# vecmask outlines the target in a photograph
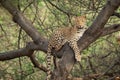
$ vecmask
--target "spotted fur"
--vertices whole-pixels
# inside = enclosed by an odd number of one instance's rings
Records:
[[[54,31],[49,40],[47,54],[47,70],[48,68],[47,76],[47,80],[50,80],[51,74],[51,69],[50,71],[51,65],[51,50],[54,49],[57,51],[60,50],[63,45],[67,42],[68,42],[70,46],[74,51],[75,55],[75,59],[78,61],[81,61],[81,57],[79,49],[77,45],[77,42],[83,34],[86,29],[85,27],[86,19],[84,16],[79,16],[81,17],[76,17],[75,20],[75,25],[74,27],[70,27],[60,28]]]

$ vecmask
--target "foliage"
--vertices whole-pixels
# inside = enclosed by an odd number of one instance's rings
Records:
[[[16,0],[11,3],[15,3],[16,7],[21,10],[25,16],[29,19],[38,31],[47,38],[49,38],[49,36],[55,28],[71,26],[72,22],[72,20],[71,20],[73,16],[79,16],[85,14],[86,14],[87,18],[87,26],[90,26],[101,9],[105,3],[105,0]],[[100,78],[105,80],[111,78],[110,74],[113,73],[112,77],[119,75],[120,75],[120,67],[119,69],[120,63],[120,58],[119,60],[120,54],[119,55],[120,49],[120,47],[118,43],[117,44],[115,36],[116,38],[117,33],[103,37],[99,39],[95,42],[87,49],[83,52],[83,56],[84,56],[81,63],[76,65],[73,69],[71,73],[74,76],[78,77],[85,76],[89,74],[94,74],[101,73],[105,72],[105,73],[107,77]],[[22,30],[20,33],[20,27],[12,21],[12,18],[10,14],[2,7],[0,7],[0,14],[1,12],[0,19],[0,51],[3,52],[7,51],[24,47],[27,43],[28,42],[32,41],[31,38]],[[11,60],[10,61],[0,62],[0,80],[9,80],[7,79],[16,80],[44,80],[45,78],[45,73],[36,69],[27,57],[23,57],[23,58]],[[45,56],[47,55],[43,54],[41,55],[42,52],[38,51],[36,55],[39,61],[45,65]],[[114,23],[115,24],[120,23],[119,19],[113,16],[114,17],[111,17],[106,25],[106,26]],[[118,9],[118,12],[120,12],[120,9]],[[51,5],[50,1],[51,2],[53,3]]]

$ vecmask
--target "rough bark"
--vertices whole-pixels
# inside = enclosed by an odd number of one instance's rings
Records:
[[[9,12],[13,17],[13,21],[17,23],[28,35],[32,38],[33,42],[31,42],[25,47],[21,49],[5,52],[0,54],[0,61],[8,60],[24,56],[29,56],[32,62],[35,66],[36,67],[46,72],[47,70],[36,61],[35,58],[34,54],[33,54],[35,50],[40,50],[46,52],[47,50],[47,48],[48,40],[46,39],[41,35],[39,33],[34,27],[32,23],[16,8],[9,2],[6,0],[0,0],[1,5],[7,10],[9,11]],[[79,47],[80,51],[81,51],[87,47],[93,42],[100,37],[120,30],[120,24],[115,24],[105,28],[106,27],[104,27],[110,16],[112,16],[115,10],[119,7],[120,3],[120,0],[108,0],[106,4],[98,15],[94,22],[93,23],[90,27],[85,33],[83,36],[78,42]],[[66,80],[66,79],[75,63],[74,54],[73,50],[69,47],[67,43],[66,43],[60,51],[56,53],[58,57],[61,57],[57,64],[58,66],[53,72],[53,79],[51,80]]]
[[[95,39],[97,39],[105,33],[102,31],[106,29],[106,33],[108,33],[107,30],[108,32],[107,28],[104,28],[105,25],[110,17],[119,6],[120,4],[120,0],[108,0],[104,7],[103,8],[100,12],[97,17],[94,21],[92,25],[91,25],[89,29],[87,29],[87,30],[83,36],[78,42],[79,47],[80,51],[81,51],[87,47],[93,42],[97,40]],[[58,80],[60,77],[60,80],[67,80],[66,79],[67,77],[72,68],[72,66],[73,66],[75,62],[74,55],[72,55],[73,53],[73,51],[67,50],[64,52],[64,55],[61,60],[60,59],[58,66],[59,64],[59,66],[58,70],[56,69],[57,71],[54,72],[59,72],[62,70],[60,69],[59,68],[63,68],[61,69],[65,71],[58,74],[60,75],[61,75],[61,76],[56,78],[59,78],[54,80]],[[120,27],[120,25],[116,27],[116,28]],[[66,74],[66,76],[63,75]],[[70,64],[69,66],[67,65]],[[62,76],[62,79],[61,78]]]

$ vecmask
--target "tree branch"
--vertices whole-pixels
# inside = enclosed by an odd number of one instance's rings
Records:
[[[37,64],[35,60],[34,59],[34,55],[32,55],[34,50],[40,50],[45,52],[47,51],[47,47],[48,41],[41,35],[39,33],[34,27],[30,21],[24,17],[25,16],[8,1],[6,0],[0,0],[1,4],[4,8],[10,12],[13,17],[13,19],[16,23],[20,25],[20,26],[32,39],[37,44],[31,43],[24,48],[8,52],[1,53],[0,56],[0,61],[8,60],[11,59],[24,56],[31,56],[31,60],[34,64],[36,66]],[[120,0],[108,0],[107,4],[104,7],[98,15],[94,22],[93,23],[90,27],[85,33],[82,38],[78,41],[80,51],[81,51],[87,47],[93,42],[100,37],[111,33],[116,31],[120,30],[120,24],[113,25],[109,27],[104,28],[104,26],[108,20],[111,15],[112,17],[112,15],[116,9],[117,9],[120,4]],[[61,55],[62,54],[64,55],[58,63],[59,69],[54,70],[56,74],[56,72],[60,75],[62,75],[59,77],[62,77],[62,80],[66,80],[65,79],[71,70],[74,64],[75,64],[74,53],[70,47],[69,47],[67,43],[60,51],[60,54],[57,53],[57,55]],[[64,71],[61,71],[62,70]],[[65,74],[67,75],[64,75]]]
[[[62,12],[67,15],[77,15],[69,12],[67,12],[67,11],[60,8],[49,0],[46,1],[48,2],[54,7],[58,10]]]
[[[47,68],[40,64],[36,59],[34,54],[33,53],[30,57],[31,62],[33,63],[34,67],[36,67],[45,72],[47,72]]]
[[[108,0],[106,4],[100,12],[95,20],[88,30],[84,33],[83,37],[78,41],[79,50],[81,51],[86,48],[97,39],[102,35],[102,30],[104,29],[104,25],[105,25],[109,18],[119,6],[120,4],[120,0]],[[59,64],[59,68],[58,69],[62,67],[62,69],[62,71],[63,69],[65,74],[67,72],[69,75],[69,71],[70,72],[72,68],[70,68],[72,66],[75,64],[74,61],[75,61],[74,57],[75,56],[70,54],[74,54],[73,51],[66,50],[64,53],[64,55],[60,61],[58,62],[62,64]],[[61,70],[59,70],[55,69],[57,70],[52,73],[56,72],[54,73],[58,72],[61,76],[56,79],[52,79],[52,80],[56,80],[60,78],[61,77],[63,78],[59,80],[66,80],[67,75],[65,78],[62,74],[63,74],[61,71]],[[68,68],[67,64],[68,65],[69,63],[70,65],[69,64],[69,70],[67,70]],[[67,61],[66,59],[67,57]],[[72,62],[70,62],[71,60]]]
[[[80,41],[79,39],[79,44],[81,44],[80,46],[83,46],[81,45],[85,46],[85,44],[87,45],[86,46],[90,44],[92,42],[88,41],[87,42],[87,43],[83,44],[83,40],[87,41],[86,40],[88,39],[86,38],[91,38],[89,39],[93,42],[94,40],[92,41],[91,39],[94,39],[94,37],[95,36],[99,36],[97,37],[101,36],[99,35],[104,36],[106,35],[117,31],[120,30],[120,24],[110,25],[112,26],[104,28],[105,21],[106,23],[108,19],[112,14],[111,12],[114,12],[114,9],[117,9],[118,4],[119,6],[119,1],[115,0],[115,1],[108,1],[106,5],[100,13],[94,22],[91,26],[86,32],[82,39]],[[17,24],[19,24],[22,29],[24,29],[27,34],[31,36],[30,37],[35,41],[38,39],[40,39],[40,41],[38,40],[37,42],[42,44],[38,45],[37,45],[31,42],[30,44],[29,42],[29,46],[26,47],[29,47],[30,50],[40,50],[46,52],[47,50],[47,46],[48,42],[44,37],[40,36],[39,32],[36,30],[29,20],[26,19],[18,9],[17,9],[11,4],[9,3],[8,5],[8,2],[3,0],[4,1],[1,1],[2,6],[6,8],[13,16],[13,17],[15,20]],[[117,3],[114,7],[112,3],[115,3],[116,2],[118,2]],[[10,51],[11,54],[13,52],[14,54],[14,51]],[[4,53],[8,53],[10,52],[6,52]],[[18,50],[17,50],[18,52],[17,53],[20,51]],[[81,50],[82,47],[80,47]],[[110,5],[111,2],[111,7]],[[99,26],[102,25],[104,26]],[[102,32],[100,31],[103,30]],[[97,34],[99,33],[100,35]],[[95,38],[95,40],[96,39],[98,38]],[[15,56],[18,57],[20,56]],[[25,49],[24,47],[23,49]],[[15,13],[16,12],[18,13]]]
[[[26,45],[26,47],[16,50],[14,50],[6,52],[0,53],[0,61],[3,61],[12,59],[25,56],[29,56],[33,53],[30,52],[36,50],[41,50],[41,48],[41,46],[39,45],[34,44],[36,43],[30,42]],[[46,49],[43,49],[42,51],[46,52]]]
[[[31,51],[26,48],[22,48],[20,49],[11,51],[0,53],[0,61],[3,61],[12,59],[24,56],[29,56],[30,54],[29,55],[30,52]]]
[[[31,22],[32,21],[30,21],[26,18],[24,16],[11,2],[6,0],[1,0],[1,5],[10,12],[13,18],[13,21],[17,23],[27,34],[31,37],[34,42],[41,44],[44,44],[40,42],[45,42],[46,40],[42,35],[41,36],[37,30],[36,30]]]
[[[120,24],[113,24],[115,25],[111,25],[109,26],[104,28],[102,33],[101,36],[104,36],[115,32],[120,31]]]
[[[118,16],[116,17],[120,18],[120,13],[115,12],[114,14],[113,12],[113,16]]]
[[[90,27],[85,33],[82,38],[78,41],[78,46],[79,44],[80,51],[86,48],[87,47],[93,42],[101,36],[104,28],[104,26],[108,20],[111,15],[112,17],[112,15],[117,8],[118,8],[120,4],[120,0],[108,0],[106,4],[100,12],[97,17],[94,21]]]

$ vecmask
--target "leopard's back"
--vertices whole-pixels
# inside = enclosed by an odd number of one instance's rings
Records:
[[[73,27],[68,27],[56,29],[52,34],[49,40],[47,54],[47,66],[48,70],[47,75],[47,80],[50,80],[50,77],[51,73],[50,75],[51,60],[51,50],[53,50],[53,49],[57,51],[60,50],[63,45],[67,42],[68,42],[71,47],[74,51],[75,55],[75,59],[76,57],[77,61],[80,61],[81,60],[81,56],[79,54],[79,49],[77,45],[77,42],[83,34],[86,29],[84,27],[85,23],[85,19],[82,19],[85,17],[81,17],[81,20],[79,16],[79,18],[76,18],[76,25]]]
[[[66,42],[65,36],[63,32],[64,29],[65,31],[64,27],[62,31],[59,29],[55,30],[52,34],[49,40],[47,52],[47,70],[48,68],[47,75],[47,80],[50,80],[51,74],[51,69],[50,71],[51,65],[51,53],[52,55],[51,50],[53,49],[57,51],[60,50],[60,49]],[[62,28],[61,27],[61,29],[62,29]]]

